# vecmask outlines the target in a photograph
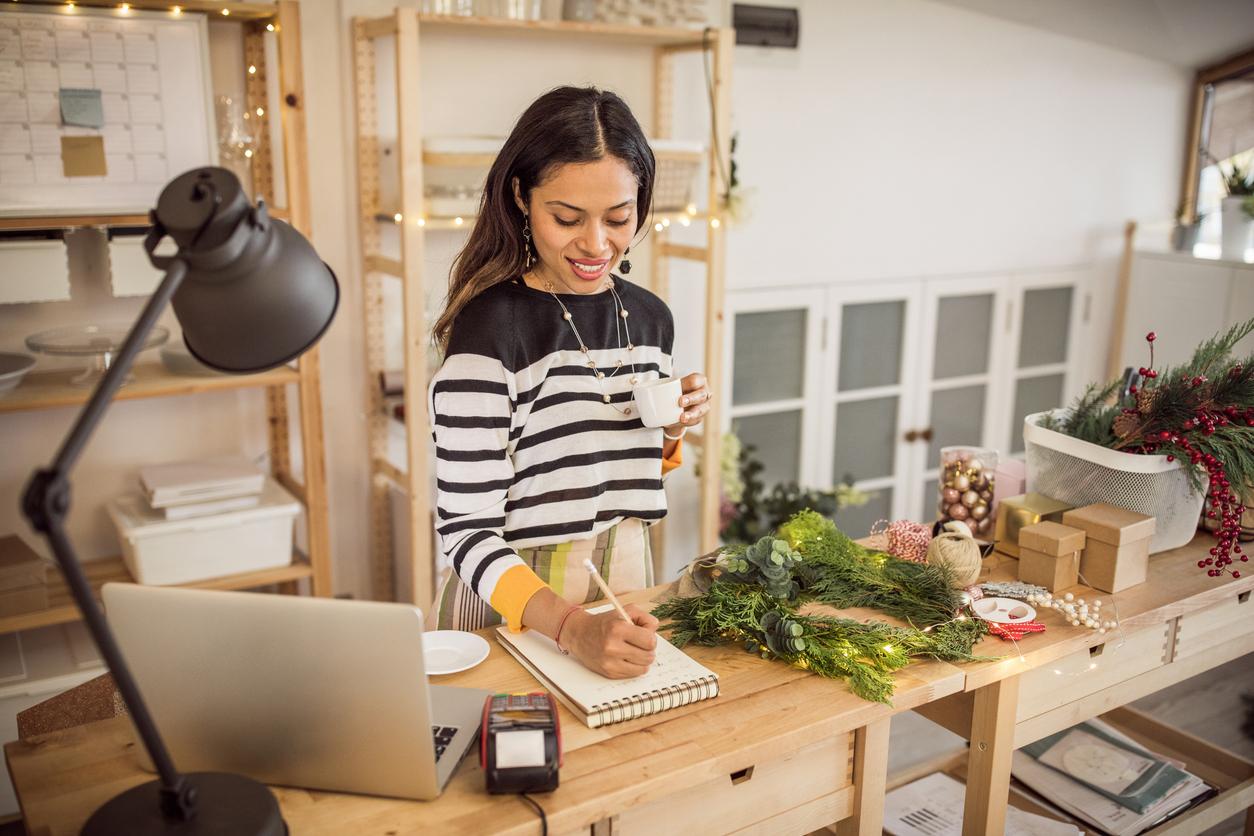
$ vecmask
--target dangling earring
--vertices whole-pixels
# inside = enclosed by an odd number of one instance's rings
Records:
[[[630,251],[629,247],[624,250],[624,256],[620,263],[620,269],[623,274],[626,275],[630,273],[632,266],[627,257]]]
[[[524,213],[524,223],[522,231],[524,242],[525,270],[530,270],[536,259],[533,254],[532,239],[532,234],[529,223],[529,216]]]

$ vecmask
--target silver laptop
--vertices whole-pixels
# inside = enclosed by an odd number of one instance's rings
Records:
[[[109,621],[162,736],[180,771],[231,771],[271,784],[417,799],[435,799],[476,739],[487,691],[428,685],[424,667],[421,612],[411,605],[237,592],[209,591],[109,583],[102,590]]]

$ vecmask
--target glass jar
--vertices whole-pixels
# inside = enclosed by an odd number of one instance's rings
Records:
[[[992,508],[994,499],[998,453],[992,449],[962,446],[950,446],[941,448],[938,478],[938,517],[943,522],[958,520],[966,523],[977,538],[986,539],[991,538],[993,522]]]

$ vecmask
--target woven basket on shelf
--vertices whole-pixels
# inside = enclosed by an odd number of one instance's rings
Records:
[[[693,185],[704,158],[704,146],[700,143],[671,140],[651,140],[656,162],[656,169],[653,198],[653,209],[658,212],[675,212],[685,210],[692,201]]]

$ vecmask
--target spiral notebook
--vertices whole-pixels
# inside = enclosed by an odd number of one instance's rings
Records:
[[[719,691],[718,675],[689,657],[659,635],[655,661],[648,673],[632,679],[620,680],[609,679],[589,670],[573,657],[562,654],[551,639],[533,630],[516,634],[501,626],[498,630],[498,641],[577,716],[591,728],[626,721],[717,696]]]

